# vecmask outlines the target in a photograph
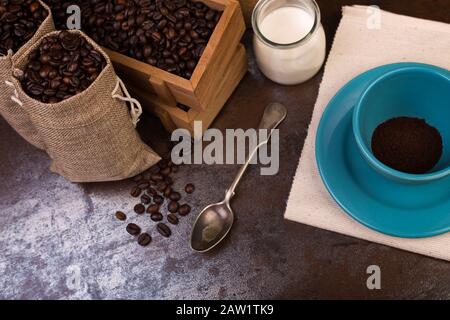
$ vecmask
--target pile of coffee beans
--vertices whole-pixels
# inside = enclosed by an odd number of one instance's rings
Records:
[[[437,129],[431,126],[421,119],[406,117],[399,117],[388,120],[377,127],[372,138],[372,150],[376,158],[384,164],[396,170],[407,173],[414,174],[423,174],[427,173],[434,168],[442,157],[443,149],[442,137]]]
[[[38,48],[32,52],[26,65],[21,82],[22,86],[27,94],[33,98],[44,103],[56,103],[67,99],[86,90],[97,78],[101,72],[106,66],[106,61],[102,54],[98,51],[80,35],[74,32],[62,31],[58,35],[54,35],[44,38]]]
[[[47,10],[36,0],[0,0],[0,54],[5,56],[10,48],[15,52],[33,37],[38,28],[48,15]]]
[[[196,2],[189,0],[94,0],[84,1],[79,0],[69,1],[49,0],[48,2],[54,14],[57,27],[66,28],[67,15],[66,10],[69,5],[76,4],[80,6],[83,18],[82,29],[99,44],[105,47],[185,78],[190,78],[221,16],[221,12],[212,9],[201,2]]]
[[[139,203],[134,206],[133,210],[138,216],[149,215],[149,221],[157,223],[155,229],[162,237],[169,238],[172,234],[172,228],[180,223],[180,217],[188,216],[191,211],[191,206],[185,203],[181,203],[182,194],[174,189],[174,185],[173,174],[178,172],[179,167],[171,162],[168,155],[155,166],[145,173],[133,178],[133,186],[130,193],[132,198],[139,199]],[[147,233],[142,233],[142,228],[133,223],[129,223],[125,230],[131,235],[137,237],[138,244],[145,247],[151,243],[152,237]],[[187,196],[195,192],[195,186],[191,183],[185,186],[184,191]],[[115,218],[120,221],[127,221],[127,215],[121,211],[115,212]]]

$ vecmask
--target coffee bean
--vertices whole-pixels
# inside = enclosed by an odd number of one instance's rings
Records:
[[[161,207],[157,204],[151,204],[147,209],[147,213],[152,214],[158,213],[160,208]]]
[[[200,2],[189,0],[158,0],[154,1],[146,0],[91,1],[71,0],[71,4],[79,5],[85,21],[82,25],[83,30],[101,45],[108,48],[180,76],[189,79],[192,75],[197,64],[222,14]],[[57,28],[66,29],[67,17],[66,11],[68,5],[67,1],[53,0],[46,0],[52,9]],[[68,37],[63,43],[64,50],[75,51],[79,45],[77,41]],[[16,32],[23,33],[23,31],[16,28]],[[178,62],[182,56],[183,62]]]
[[[147,190],[147,194],[153,197],[157,195],[158,194],[156,190],[153,188],[148,188]]]
[[[159,223],[157,226],[157,231],[163,236],[167,238],[171,236],[171,234],[172,234],[170,229],[167,225],[163,223]]]
[[[47,17],[49,13],[47,11],[38,1],[30,0],[17,0],[11,1],[5,0],[0,2],[0,55],[7,55],[8,50],[11,50],[15,53],[36,34],[35,33],[42,23]]]
[[[97,78],[101,72],[106,66],[106,60],[101,53],[97,51],[78,33],[66,31],[62,31],[55,35],[48,36],[42,39],[37,49],[32,51],[24,68],[24,73],[20,80],[24,91],[33,98],[44,103],[55,103],[60,102],[80,93],[87,89]],[[31,0],[26,0],[22,2],[27,2]],[[0,25],[0,35],[1,33],[1,23]]]
[[[141,189],[138,187],[134,187],[131,192],[131,196],[135,198],[138,198],[142,193],[142,189]]]
[[[171,201],[168,206],[168,208],[169,212],[174,213],[178,212],[178,211],[180,207],[179,203],[175,201]]]
[[[171,193],[173,192],[173,191],[172,187],[169,186],[168,185],[164,191],[164,194],[163,194],[165,198],[169,198]]]
[[[146,205],[150,204],[152,200],[150,196],[145,194],[141,196],[141,202],[145,205]]]
[[[164,203],[164,198],[158,195],[156,195],[153,199],[156,204],[160,205]]]
[[[131,223],[127,225],[126,229],[129,234],[133,236],[138,236],[141,232],[141,228],[135,224],[133,223]]]
[[[188,194],[190,194],[194,193],[195,189],[195,186],[192,184],[187,184],[185,188],[185,192]]]
[[[159,173],[156,173],[151,175],[151,180],[155,182],[159,182],[164,180],[164,176],[163,175]]]
[[[172,213],[167,216],[167,218],[168,222],[174,225],[177,225],[179,223],[179,219],[178,218],[175,214]]]
[[[163,220],[163,216],[162,214],[158,212],[159,213],[155,213],[151,215],[151,220],[155,221],[153,222],[158,222]]]
[[[137,204],[134,208],[135,213],[139,214],[140,215],[144,213],[145,213],[146,209],[144,205],[142,204]]]
[[[181,206],[180,207],[178,211],[178,213],[182,216],[187,216],[191,211],[191,207],[187,204],[185,204]]]
[[[151,243],[152,239],[150,235],[146,233],[142,233],[138,238],[138,244],[141,246],[145,247],[147,246]]]
[[[172,186],[173,184],[173,179],[171,177],[167,176],[166,178],[165,176],[164,182],[167,184],[165,185]]]
[[[127,218],[127,216],[125,215],[126,214],[120,211],[117,211],[115,215],[117,219],[121,221],[125,221]]]
[[[150,183],[146,180],[142,180],[138,182],[137,185],[137,186],[143,190],[144,190],[150,187]]]
[[[181,198],[181,194],[178,192],[172,192],[170,195],[170,200],[175,201],[179,201]]]
[[[159,192],[164,192],[166,190],[167,186],[167,184],[163,181],[161,181],[157,183],[156,188]]]
[[[169,167],[164,168],[162,171],[161,169],[161,174],[164,174],[162,175],[167,176],[171,174],[171,168]]]

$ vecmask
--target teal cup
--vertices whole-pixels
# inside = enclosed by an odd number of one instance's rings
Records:
[[[355,108],[353,116],[353,130],[357,145],[362,155],[371,167],[384,176],[397,182],[411,184],[428,183],[450,175],[450,71],[432,66],[419,64],[417,66],[400,68],[383,75],[370,84],[361,96]],[[439,130],[443,141],[443,154],[438,164],[428,174],[411,174],[400,172],[381,163],[372,153],[371,144],[373,133],[378,126],[386,121],[398,117],[411,117],[423,119],[430,125]]]

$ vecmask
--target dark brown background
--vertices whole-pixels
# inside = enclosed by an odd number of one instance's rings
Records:
[[[396,13],[414,16],[416,17],[441,21],[449,23],[450,19],[449,9],[450,3],[448,0],[377,0],[372,1],[366,0],[316,0],[321,9],[324,24],[330,32],[337,26],[340,16],[341,7],[345,5],[377,5],[386,10]],[[251,13],[258,0],[240,0],[240,1],[248,27],[251,25]]]
[[[279,101],[289,108],[289,116],[280,128],[281,152],[281,166],[279,176],[261,177],[257,167],[250,168],[237,191],[237,195],[232,204],[237,216],[236,224],[227,240],[214,252],[204,255],[191,252],[188,245],[189,233],[196,213],[209,204],[223,199],[225,189],[229,186],[238,170],[238,166],[185,166],[176,177],[176,187],[180,188],[188,182],[195,182],[197,190],[190,200],[194,210],[192,215],[182,220],[170,240],[158,238],[150,221],[138,222],[154,236],[153,245],[142,250],[113,217],[115,210],[123,210],[130,214],[134,205],[128,194],[132,184],[128,181],[112,183],[73,185],[48,171],[50,161],[46,155],[27,144],[0,118],[0,258],[0,298],[89,298],[165,299],[172,298],[200,299],[273,298],[309,299],[325,298],[390,299],[409,298],[450,299],[450,263],[387,247],[283,220],[284,211],[323,73],[302,85],[287,87],[277,85],[266,79],[256,67],[251,45],[252,33],[249,29],[243,40],[248,50],[250,66],[248,73],[213,125],[222,130],[229,128],[249,128],[257,126],[265,106],[271,101]],[[319,1],[328,40],[330,44],[340,17],[340,7],[345,4],[377,4],[383,9],[412,16],[450,22],[450,0],[323,1]],[[140,124],[139,129],[144,139],[159,152],[163,152],[169,137],[155,117],[147,115]],[[382,291],[369,291],[366,286],[366,268],[371,265],[379,265],[382,271]],[[82,288],[78,291],[67,286],[66,269],[74,265],[80,267]]]
[[[275,220],[271,228],[277,228],[281,223],[287,232],[276,241],[281,246],[285,239],[302,242],[305,249],[300,257],[292,258],[299,262],[291,266],[293,273],[301,276],[293,277],[291,282],[286,284],[284,292],[279,296],[283,298],[315,298],[319,297],[338,298],[450,298],[450,264],[398,250],[287,222]],[[222,129],[230,124],[234,127],[247,127],[251,123],[256,126],[257,121],[253,115],[260,113],[265,103],[270,100],[281,101],[290,107],[289,120],[282,127],[285,131],[282,152],[282,171],[279,177],[273,179],[270,187],[264,186],[256,192],[265,194],[253,197],[254,199],[238,199],[242,206],[254,204],[259,209],[267,206],[269,200],[275,210],[272,212],[262,211],[279,216],[283,211],[289,190],[289,184],[295,171],[296,162],[305,137],[322,74],[317,75],[313,80],[299,86],[291,87],[282,87],[267,80],[254,67],[230,102],[228,108],[236,111],[224,111],[215,124]],[[450,0],[387,0],[372,1],[318,0],[322,15],[322,22],[326,31],[327,39],[332,39],[341,17],[341,7],[345,5],[378,5],[384,10],[406,15],[450,23]],[[383,277],[383,290],[370,292],[365,286],[365,270],[371,263],[381,266]],[[251,11],[257,1],[251,0],[240,0],[249,26]],[[249,31],[245,40],[249,50],[251,36]],[[308,268],[303,270],[300,261],[307,262]],[[256,218],[262,210],[251,210]],[[260,205],[258,199],[268,199]]]

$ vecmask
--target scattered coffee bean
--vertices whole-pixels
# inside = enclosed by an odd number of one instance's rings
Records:
[[[158,194],[156,190],[153,188],[148,188],[147,190],[147,194],[151,196],[152,197],[156,196]]]
[[[126,229],[129,234],[133,236],[138,236],[141,232],[141,228],[135,224],[133,223],[131,223],[127,225]]]
[[[167,225],[163,223],[159,223],[157,226],[157,230],[162,236],[167,237],[167,238],[171,236],[171,234],[172,234],[170,229]]]
[[[118,220],[122,221],[126,221],[127,217],[128,216],[124,215],[126,214],[120,211],[117,211],[115,215]]]
[[[174,213],[178,212],[178,211],[180,207],[179,203],[175,201],[171,201],[168,206],[168,208],[169,212]]]
[[[164,203],[164,198],[158,195],[156,195],[153,199],[156,204],[160,205]]]
[[[147,246],[151,243],[152,239],[150,235],[146,233],[142,233],[138,238],[138,244],[141,246],[145,247]]]
[[[138,198],[142,193],[142,189],[141,189],[138,187],[134,187],[131,192],[131,196],[135,198]]]
[[[58,34],[45,37],[41,42],[37,49],[30,54],[28,61],[25,66],[23,75],[21,78],[21,84],[25,92],[33,98],[44,103],[57,103],[67,99],[80,93],[87,89],[97,78],[106,66],[106,59],[84,38],[79,33],[63,31]]]
[[[141,200],[142,204],[146,205],[150,204],[152,200],[150,196],[146,194],[145,194],[141,196]]]
[[[134,208],[135,213],[139,214],[140,215],[144,213],[145,213],[146,209],[144,205],[142,204],[137,204]]]
[[[195,186],[192,184],[187,184],[185,188],[185,192],[188,194],[190,194],[194,193],[195,189]]]
[[[163,220],[163,216],[162,214],[158,212],[159,213],[155,213],[151,215],[151,220],[155,221],[156,222],[162,221]]]
[[[172,188],[169,186],[168,185],[164,191],[164,197],[169,198],[171,193],[173,192]]]
[[[136,185],[131,192],[130,195],[136,198],[140,197],[141,203],[135,206],[134,211],[138,214],[148,213],[154,222],[158,223],[156,227],[158,232],[165,237],[171,237],[172,231],[168,225],[178,225],[180,221],[180,216],[187,216],[191,211],[191,207],[187,204],[180,205],[179,201],[182,199],[181,193],[174,191],[172,186],[174,182],[171,177],[173,173],[177,172],[179,167],[170,161],[170,151],[168,155],[164,159],[144,173],[137,176],[132,179]],[[152,239],[148,233],[141,234],[141,228],[135,224],[129,224],[127,227],[127,232],[138,237],[138,243],[144,247],[151,243]],[[184,191],[188,194],[195,192],[195,188],[194,184],[190,183],[185,186]],[[162,206],[167,199],[168,203],[167,208],[168,213],[167,217],[160,212]],[[116,215],[117,219],[124,221],[126,220],[126,215],[119,211]],[[168,224],[163,223],[164,218]]]
[[[144,190],[150,187],[150,183],[146,180],[143,180],[139,181],[137,186],[143,190]]]
[[[164,181],[168,186],[172,186],[173,184],[173,180],[170,176],[166,176],[168,177],[165,177]]]
[[[185,204],[181,206],[180,207],[178,211],[178,213],[182,216],[187,216],[191,211],[191,207],[187,204]]]
[[[177,201],[181,200],[181,194],[177,192],[172,192],[170,196],[170,199],[173,201]]]
[[[158,213],[160,208],[160,206],[156,204],[151,204],[147,209],[147,213],[152,214]]]
[[[167,187],[167,184],[165,182],[161,181],[157,183],[156,188],[159,192],[164,192]]]
[[[179,219],[178,218],[175,214],[172,213],[167,216],[167,218],[168,222],[174,225],[177,225],[179,223]]]
[[[151,180],[156,183],[164,180],[164,176],[162,174],[158,173],[154,174],[151,175]]]
[[[167,167],[161,171],[161,175],[162,174],[165,176],[167,176],[171,174],[171,168],[169,167]]]

